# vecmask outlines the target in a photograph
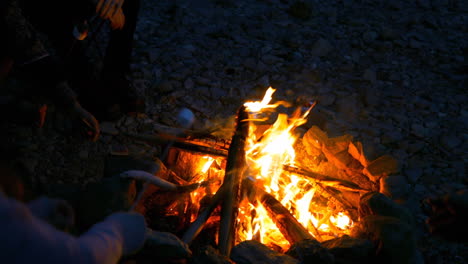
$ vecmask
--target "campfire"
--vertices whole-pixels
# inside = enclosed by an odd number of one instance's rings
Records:
[[[397,163],[391,156],[384,156],[372,161],[366,160],[361,142],[354,142],[352,136],[328,137],[327,133],[314,125],[303,133],[300,127],[306,123],[309,112],[313,111],[314,103],[294,107],[286,102],[272,102],[275,89],[270,87],[261,101],[247,102],[238,110],[234,134],[229,142],[212,137],[189,136],[185,138],[173,138],[174,144],[165,162],[168,168],[161,173],[166,180],[181,184],[201,183],[197,189],[188,193],[169,194],[155,190],[147,194],[143,211],[147,215],[174,217],[173,232],[180,232],[183,241],[190,245],[201,233],[207,232],[222,254],[229,256],[233,247],[243,241],[255,240],[279,252],[285,252],[294,244],[309,238],[320,242],[350,234],[353,228],[363,216],[360,211],[360,199],[365,193],[384,191],[380,180],[397,171]],[[158,141],[159,137],[140,137],[140,139]],[[157,214],[150,208],[159,208]]]

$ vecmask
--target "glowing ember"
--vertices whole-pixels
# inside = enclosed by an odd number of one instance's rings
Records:
[[[298,108],[290,118],[285,114],[279,114],[274,124],[262,134],[258,136],[260,128],[252,122],[247,140],[246,159],[248,170],[247,176],[254,178],[257,182],[262,184],[265,191],[272,195],[314,236],[320,240],[325,236],[336,236],[344,233],[352,226],[352,222],[347,215],[326,206],[319,206],[313,203],[315,191],[315,183],[311,180],[302,176],[284,172],[283,165],[294,165],[295,153],[293,146],[297,139],[293,133],[295,128],[305,123],[308,114],[312,107],[303,113]],[[268,215],[259,201],[255,206],[245,200],[241,203],[238,220],[240,225],[237,236],[238,242],[250,239],[255,239],[265,244],[280,247],[285,251],[290,244],[279,231],[274,222]],[[253,119],[264,110],[276,108],[279,104],[270,104],[275,89],[269,87],[262,101],[244,103]]]

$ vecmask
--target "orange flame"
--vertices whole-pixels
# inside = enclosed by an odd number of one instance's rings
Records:
[[[201,187],[194,191],[190,193],[190,198],[195,210],[196,209],[199,209],[200,203],[203,198],[207,195],[211,196],[215,193],[219,187],[220,181],[222,177],[223,173],[221,169],[213,168],[214,163],[221,164],[220,158],[217,159],[209,156],[204,156],[200,159],[203,160],[197,164],[197,166],[199,173],[193,177],[191,183],[207,181],[211,181],[213,183]],[[198,214],[196,211],[193,211],[191,215],[191,221],[193,222],[196,218]]]
[[[305,228],[319,240],[318,232],[330,232],[334,233],[345,232],[352,223],[349,217],[342,212],[336,212],[324,207],[319,213],[314,205],[314,214],[310,209],[312,205],[315,192],[315,183],[311,180],[302,176],[283,172],[283,165],[294,165],[295,157],[294,144],[298,137],[293,133],[295,128],[305,123],[307,116],[314,105],[313,105],[302,114],[299,108],[290,118],[285,114],[279,114],[275,123],[260,136],[257,136],[260,127],[251,122],[246,152],[246,160],[248,167],[247,175],[254,178],[263,185],[264,189],[282,203]],[[256,239],[265,244],[280,247],[285,251],[290,244],[279,231],[273,220],[269,218],[265,208],[259,203],[254,206],[245,200],[241,204],[238,219],[240,226],[237,236],[238,242],[249,239]],[[275,89],[269,87],[262,101],[244,103],[251,116],[256,116],[266,109],[276,108],[279,104],[270,104]]]

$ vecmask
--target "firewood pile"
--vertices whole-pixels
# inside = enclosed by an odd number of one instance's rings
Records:
[[[392,177],[398,177],[398,163],[390,156],[382,156],[374,160],[367,160],[362,143],[353,141],[352,136],[331,137],[314,125],[293,145],[297,153],[297,162],[294,166],[283,164],[283,175],[299,175],[312,181],[315,191],[312,209],[319,203],[327,207],[330,212],[346,212],[353,223],[350,229],[336,236],[316,229],[311,232],[274,196],[246,174],[245,147],[249,126],[245,109],[241,108],[238,113],[236,130],[231,141],[225,146],[205,144],[211,140],[177,139],[178,144],[173,147],[166,161],[157,161],[159,168],[155,175],[179,185],[187,185],[203,180],[206,184],[198,189],[181,192],[161,191],[156,185],[147,189],[137,210],[145,215],[151,228],[173,233],[192,249],[193,255],[177,261],[196,263],[378,263],[417,263],[419,256],[413,234],[413,221],[411,213],[397,203],[399,197],[393,195],[395,186],[390,184]],[[270,217],[289,244],[288,250],[274,244],[262,244],[257,236],[240,242],[237,233],[243,226],[239,222],[240,204],[246,200],[253,204],[262,203]],[[207,156],[214,161],[205,172],[208,176],[201,178],[200,165]],[[157,143],[161,136],[130,135],[143,141]],[[332,229],[339,229],[328,221]]]

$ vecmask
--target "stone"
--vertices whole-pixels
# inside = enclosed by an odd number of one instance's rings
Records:
[[[288,9],[288,13],[293,17],[303,20],[306,20],[310,18],[312,14],[312,11],[310,6],[307,2],[298,0],[295,1],[295,2],[290,5]]]
[[[334,263],[334,257],[327,248],[323,247],[318,241],[311,239],[306,239],[296,243],[290,247],[290,249],[285,253],[295,258],[300,260],[300,263],[306,264],[321,263],[326,264],[330,264]]]
[[[369,215],[363,218],[353,230],[351,236],[355,237],[368,239],[372,241],[374,245],[377,245],[375,253],[378,259],[375,263],[386,263],[391,264],[395,263],[412,264],[415,257],[416,249],[416,242],[414,237],[413,228],[399,219],[393,217]]]
[[[372,258],[375,251],[375,247],[371,241],[367,239],[350,237],[349,235],[344,235],[344,236],[322,242],[322,246],[328,249],[335,259],[335,264],[351,264],[366,263]]]
[[[454,134],[445,134],[440,137],[440,143],[442,147],[448,151],[452,151],[459,146],[462,142],[463,141]]]
[[[423,149],[426,145],[426,143],[422,141],[413,141],[408,144],[408,149],[407,149],[409,154],[413,154],[417,153]]]
[[[344,170],[354,172],[358,172],[362,171],[363,167],[358,160],[357,160],[350,154],[349,154],[348,150],[344,150],[342,151],[334,154],[332,155],[328,153],[330,152],[324,151],[324,152],[328,160],[334,164],[337,167]]]
[[[331,44],[328,40],[321,38],[314,43],[314,44],[311,51],[311,54],[318,57],[323,57],[327,55],[333,48]]]
[[[363,88],[361,94],[362,92],[363,103],[369,106],[374,107],[379,106],[382,100],[382,99],[379,95],[378,91],[377,91],[371,87],[366,87],[368,88]]]
[[[348,96],[344,96],[337,100],[337,110],[342,119],[347,120],[353,120],[357,118],[361,110],[361,104],[358,93],[354,93]]]
[[[235,263],[240,264],[300,264],[299,260],[292,257],[275,251],[271,249],[265,245],[257,241],[251,240],[247,240],[249,241],[244,241],[235,246],[232,250],[230,257]]]
[[[303,137],[303,142],[306,147],[306,151],[308,147],[309,148],[321,149],[328,141],[328,137],[327,133],[322,130],[318,127],[316,126],[312,126],[305,134]]]
[[[188,90],[192,91],[194,87],[194,81],[190,78],[189,78],[185,80],[184,83],[184,87],[187,91]]]
[[[254,61],[254,59],[250,57],[246,59],[243,64],[244,67],[249,70],[255,70],[257,63],[255,59]]]
[[[348,134],[344,134],[344,135],[329,138],[324,147],[325,148],[331,153],[333,154],[337,154],[348,150],[349,146],[353,139],[353,136]]]
[[[147,238],[145,242],[144,246],[139,253],[143,255],[148,259],[172,259],[170,260],[179,259],[186,259],[191,257],[192,253],[188,245],[181,240],[175,235],[171,233],[167,232],[160,232],[149,229],[147,229]]]
[[[409,42],[409,47],[415,49],[421,49],[423,46],[423,42],[413,38],[411,38]]]
[[[369,163],[369,164],[363,171],[363,173],[369,177],[372,181],[377,182],[382,176],[391,174],[396,173],[399,171],[399,167],[398,162],[396,159],[391,156],[387,155],[383,155]]]
[[[170,93],[170,92],[174,91],[174,87],[171,81],[163,81],[157,85],[155,90],[160,93]]]
[[[364,195],[360,198],[359,207],[359,215],[361,219],[369,215],[378,215],[383,216],[394,217],[406,223],[410,226],[413,226],[415,222],[411,213],[408,209],[398,204],[391,199],[387,196],[379,192],[369,192]]]
[[[391,175],[389,176],[385,176],[381,178],[380,179],[380,192],[395,200],[406,200],[409,190],[409,185],[407,180],[404,176],[400,175]]]
[[[116,128],[114,123],[110,122],[103,122],[101,123],[100,124],[100,130],[102,134],[113,135],[118,135],[119,133],[119,132]]]
[[[375,31],[367,31],[363,36],[363,40],[367,43],[371,43],[377,39],[378,35]]]
[[[373,84],[377,81],[377,75],[375,70],[371,68],[369,68],[365,70],[363,74],[363,79],[367,81],[368,81]]]
[[[423,174],[423,169],[419,167],[415,167],[417,168],[408,168],[404,170],[404,174],[406,175],[410,183],[416,183],[418,180]]]
[[[403,139],[403,137],[402,133],[396,130],[389,130],[391,131],[387,131],[381,136],[381,140],[382,144],[388,144],[398,142]]]
[[[329,94],[324,94],[318,97],[318,103],[323,106],[328,106],[332,105],[335,101],[336,100],[336,96],[332,93],[327,93]]]
[[[416,3],[421,7],[425,9],[430,9],[431,7],[431,1],[427,0],[417,0]]]
[[[80,159],[85,160],[87,160],[89,155],[88,151],[86,150],[82,150],[80,151],[79,151],[78,155]]]
[[[349,145],[348,149],[348,153],[355,159],[358,160],[363,167],[367,167],[368,165],[368,161],[363,150],[363,146],[361,142],[350,142]]]
[[[380,33],[380,38],[384,40],[394,40],[398,38],[398,34],[396,30],[389,28],[384,28]]]
[[[195,255],[192,259],[192,264],[233,264],[233,263],[230,259],[223,255],[216,249],[211,246],[206,246],[201,249],[199,253]]]

